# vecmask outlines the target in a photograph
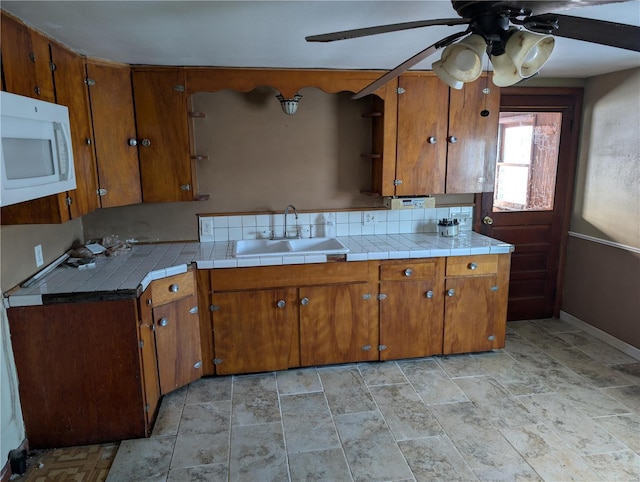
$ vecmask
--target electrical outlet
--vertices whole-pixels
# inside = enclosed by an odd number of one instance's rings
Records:
[[[364,215],[363,225],[375,225],[377,222],[377,213],[373,212],[365,212]]]
[[[471,222],[471,214],[469,213],[462,212],[460,213],[455,213],[452,217],[453,219],[458,220],[458,224],[461,226],[466,226],[470,224]]]
[[[36,267],[40,267],[44,264],[44,260],[43,255],[42,248],[41,244],[34,247],[36,266]]]
[[[213,236],[213,219],[211,218],[201,218],[200,221],[200,235],[203,236]]]

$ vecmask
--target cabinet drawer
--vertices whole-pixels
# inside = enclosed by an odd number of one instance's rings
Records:
[[[498,269],[498,255],[478,255],[476,256],[455,256],[447,258],[446,271],[446,276],[474,276],[497,273]]]
[[[195,294],[195,281],[193,271],[181,274],[172,276],[158,280],[154,280],[151,284],[151,295],[152,303],[154,307]]]
[[[442,262],[442,258],[435,258],[431,260],[409,260],[387,261],[383,261],[380,267],[380,281],[406,281],[416,279],[432,279],[435,275],[438,263]]]

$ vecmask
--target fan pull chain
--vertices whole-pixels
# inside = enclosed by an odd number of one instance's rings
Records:
[[[485,97],[484,105],[484,109],[479,114],[483,117],[487,117],[491,114],[489,110],[487,110],[487,98],[490,92],[490,89],[488,85],[489,79],[489,57],[487,54],[487,64],[485,82],[485,86],[482,91]]]

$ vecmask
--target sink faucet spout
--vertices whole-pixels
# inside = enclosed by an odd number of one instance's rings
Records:
[[[298,213],[296,208],[292,205],[287,205],[284,212],[284,232],[283,237],[286,238],[288,237],[287,226],[287,219],[289,212],[290,208],[294,211],[296,222],[298,219]]]

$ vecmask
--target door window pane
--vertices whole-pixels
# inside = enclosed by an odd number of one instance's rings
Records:
[[[549,113],[531,112],[501,112],[499,124],[499,153],[495,177],[493,211],[542,211],[553,210],[562,113],[556,112]]]

